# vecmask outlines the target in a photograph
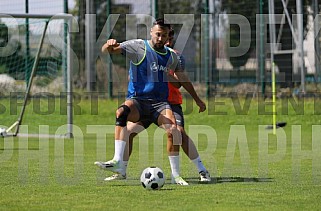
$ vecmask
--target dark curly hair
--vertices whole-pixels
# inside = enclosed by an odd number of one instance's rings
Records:
[[[165,28],[171,29],[171,25],[169,23],[165,23],[166,21],[162,18],[157,18],[159,19],[155,19],[157,20],[153,22],[154,27],[156,25],[158,25]]]

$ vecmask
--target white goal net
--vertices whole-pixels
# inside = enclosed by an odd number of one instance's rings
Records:
[[[72,137],[72,90],[71,77],[72,69],[70,33],[68,33],[68,27],[73,16],[66,14],[62,14],[53,16],[47,15],[17,14],[13,15],[5,14],[0,14],[0,106],[1,120],[0,124],[1,128],[5,128],[7,135],[36,134],[43,134],[67,137]]]

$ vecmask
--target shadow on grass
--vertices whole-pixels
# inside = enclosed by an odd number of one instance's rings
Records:
[[[139,187],[138,186],[142,187],[142,189],[144,189],[139,179],[125,179],[127,180],[117,181],[99,181],[96,183],[100,186],[105,186],[120,187],[135,186]],[[162,188],[158,190],[151,190],[154,191],[171,191],[175,189],[171,188],[170,188],[166,185],[172,185],[169,183],[165,183],[165,187]]]
[[[7,148],[3,149],[5,148],[0,148],[0,151],[9,150],[15,151],[22,150],[20,151],[24,150],[22,151],[33,150],[39,150],[39,148],[27,148],[29,149],[25,148]]]
[[[264,178],[246,177],[212,177],[211,180],[212,178],[211,182],[203,183],[198,180],[200,179],[195,177],[193,178],[186,178],[187,182],[191,184],[210,184],[229,183],[248,183],[267,182],[272,182],[274,181],[273,178]]]
[[[199,181],[199,178],[194,177],[196,178],[186,178],[186,181],[191,185],[213,185],[223,183],[249,183],[270,182],[274,182],[273,178],[256,178],[236,177],[212,177],[212,181],[207,183],[203,183]],[[142,186],[138,179],[134,178],[127,178],[127,180],[117,181],[103,181],[97,182],[101,185],[106,186],[118,187],[133,186]],[[166,180],[165,187],[164,187],[159,190],[154,190],[157,191],[171,191],[176,189],[174,188],[170,188],[178,185],[174,184],[171,184],[170,180]]]

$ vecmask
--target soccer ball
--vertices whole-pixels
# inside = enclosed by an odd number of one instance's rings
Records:
[[[7,133],[5,128],[0,128],[0,137],[4,137],[7,136]]]
[[[144,170],[141,175],[141,182],[143,187],[148,190],[156,190],[160,189],[164,186],[165,180],[165,176],[163,172],[160,168],[156,167],[149,167],[145,169]]]

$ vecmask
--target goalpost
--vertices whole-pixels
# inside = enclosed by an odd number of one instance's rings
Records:
[[[0,132],[2,136],[6,136],[10,135],[17,136],[21,135],[34,136],[45,135],[57,137],[73,138],[72,81],[72,69],[71,36],[68,32],[67,26],[71,27],[72,19],[72,15],[66,14],[50,15],[32,14],[0,14],[0,90],[0,99],[9,109],[0,116],[5,117],[0,124],[10,125]],[[20,133],[20,126],[25,123],[28,127],[27,135]],[[49,129],[43,135],[39,129],[39,125],[46,125]],[[19,113],[17,108],[18,104],[21,108]],[[21,103],[17,101],[23,99]]]

